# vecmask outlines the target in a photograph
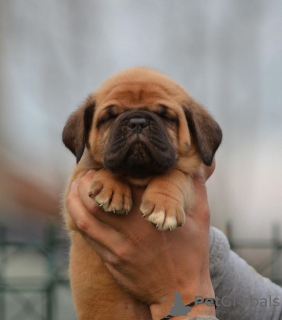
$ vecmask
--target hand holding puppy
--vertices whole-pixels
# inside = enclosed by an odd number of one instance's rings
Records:
[[[170,232],[161,232],[142,218],[139,208],[143,190],[135,188],[133,193],[134,203],[132,211],[127,215],[117,216],[106,212],[94,205],[87,192],[93,178],[93,172],[90,172],[72,186],[72,190],[67,198],[68,210],[73,220],[84,234],[86,239],[100,256],[115,279],[123,288],[138,299],[150,305],[153,318],[161,318],[164,308],[159,301],[169,293],[180,290],[183,300],[186,304],[194,300],[196,295],[213,298],[214,294],[210,279],[208,266],[209,230],[209,211],[203,178],[197,175],[194,180],[195,200],[193,211],[186,217],[186,222],[184,226]],[[206,169],[206,179],[212,173],[214,166]],[[197,306],[205,309],[205,304]],[[193,315],[194,308],[189,315]]]

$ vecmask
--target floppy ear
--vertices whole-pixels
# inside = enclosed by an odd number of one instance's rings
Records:
[[[94,113],[95,106],[95,102],[92,97],[88,97],[84,103],[75,111],[70,115],[63,130],[62,139],[65,145],[76,157],[77,163],[78,163],[82,156],[84,151],[85,146],[87,143],[89,132],[90,131]]]
[[[212,163],[214,155],[220,144],[222,140],[222,133],[221,129],[215,120],[211,116],[202,106],[192,100],[190,103],[184,106],[184,110],[189,129],[193,136],[195,140],[196,144],[202,160],[205,165],[210,166]]]

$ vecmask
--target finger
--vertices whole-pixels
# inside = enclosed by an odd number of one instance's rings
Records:
[[[120,231],[124,230],[135,221],[134,215],[140,215],[139,223],[142,218],[140,210],[139,209],[143,191],[141,188],[136,188],[136,191],[134,191],[134,200],[135,204],[133,208],[129,214],[115,214],[110,212],[106,212],[98,206],[95,203],[88,195],[88,191],[91,184],[93,180],[93,173],[94,172],[90,171],[79,180],[78,185],[78,193],[80,198],[82,202],[89,212],[90,212],[99,220],[110,226],[116,230]]]
[[[200,175],[195,175],[194,178],[194,201],[192,210],[192,214],[187,216],[188,221],[190,219],[194,221],[200,226],[205,228],[210,225],[209,224],[210,218],[210,214],[206,189],[204,178]]]
[[[92,198],[90,198],[88,194],[89,188],[93,180],[93,178],[94,172],[91,170],[79,180],[78,185],[78,194],[82,202],[88,211],[94,215],[96,219],[97,219],[113,227],[117,224],[115,223],[120,223],[119,218],[126,217],[125,215],[120,215],[106,212],[94,202]]]
[[[96,241],[92,238],[88,237],[90,236],[85,235],[84,237],[85,239],[91,246],[95,251],[101,258],[103,261],[108,262],[114,262],[114,256],[115,258],[114,251],[110,248]]]
[[[94,201],[88,196],[90,186],[93,180],[93,175],[94,177],[95,172],[94,170],[90,170],[84,176],[79,179],[77,188],[78,190],[78,194],[82,202],[89,212],[96,214],[100,211],[104,212],[100,207],[96,205]]]
[[[98,242],[104,245],[108,245],[109,241],[108,240],[106,244],[106,240],[111,239],[118,240],[120,236],[115,230],[108,225],[95,218],[87,209],[83,204],[78,193],[77,185],[77,181],[74,181],[71,186],[71,190],[66,200],[66,204],[68,212],[72,218],[76,225],[78,229],[89,237]],[[97,208],[98,211],[100,208]],[[104,236],[107,235],[107,237]]]
[[[206,182],[213,173],[215,169],[216,165],[215,158],[214,158],[212,163],[211,166],[204,166],[204,171],[203,173],[204,175],[205,180]]]

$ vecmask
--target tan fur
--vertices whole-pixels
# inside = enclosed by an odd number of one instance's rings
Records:
[[[72,143],[74,136],[73,124],[75,117],[79,117],[79,121],[75,123],[77,135],[82,135],[82,114],[89,104],[95,103],[95,111],[87,143],[82,157],[75,167],[70,180],[66,195],[69,193],[70,184],[75,178],[83,175],[90,169],[97,169],[90,191],[91,195],[96,202],[103,205],[104,210],[120,213],[128,212],[132,205],[130,184],[142,186],[146,186],[140,209],[146,219],[154,223],[160,229],[172,229],[184,223],[185,217],[184,209],[193,206],[193,187],[192,180],[193,174],[201,170],[202,162],[196,142],[202,139],[200,132],[196,140],[187,124],[187,114],[195,116],[194,130],[206,130],[201,127],[208,123],[211,128],[215,126],[212,119],[204,109],[193,101],[183,88],[169,78],[154,70],[143,68],[134,68],[119,73],[108,79],[94,94],[90,95],[84,104],[70,117],[63,134],[65,144],[76,150],[79,143],[79,137],[75,136],[75,143]],[[179,126],[167,126],[167,133],[177,155],[177,162],[176,166],[159,176],[142,179],[115,175],[103,168],[103,158],[111,128],[106,126],[97,129],[97,123],[109,105],[115,105],[119,112],[142,108],[153,112],[160,103],[167,106],[172,115],[178,117]],[[92,320],[109,319],[116,320],[151,319],[148,307],[122,291],[116,283],[99,257],[84,239],[66,211],[65,214],[66,222],[71,234],[70,274],[74,303],[79,320]],[[113,190],[114,195],[110,205],[108,202]],[[222,140],[219,132],[216,139]],[[202,152],[206,152],[205,145]]]

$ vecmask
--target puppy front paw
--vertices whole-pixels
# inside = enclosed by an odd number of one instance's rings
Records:
[[[125,183],[114,179],[109,177],[99,176],[97,173],[90,187],[88,195],[92,198],[97,205],[103,208],[103,210],[107,212],[111,212],[119,214],[127,214],[131,210],[132,204],[131,188]]]
[[[146,193],[143,198],[140,209],[145,219],[153,223],[160,230],[172,230],[178,227],[183,225],[185,221],[185,213],[183,207],[180,202],[168,196],[162,194],[150,193]]]

